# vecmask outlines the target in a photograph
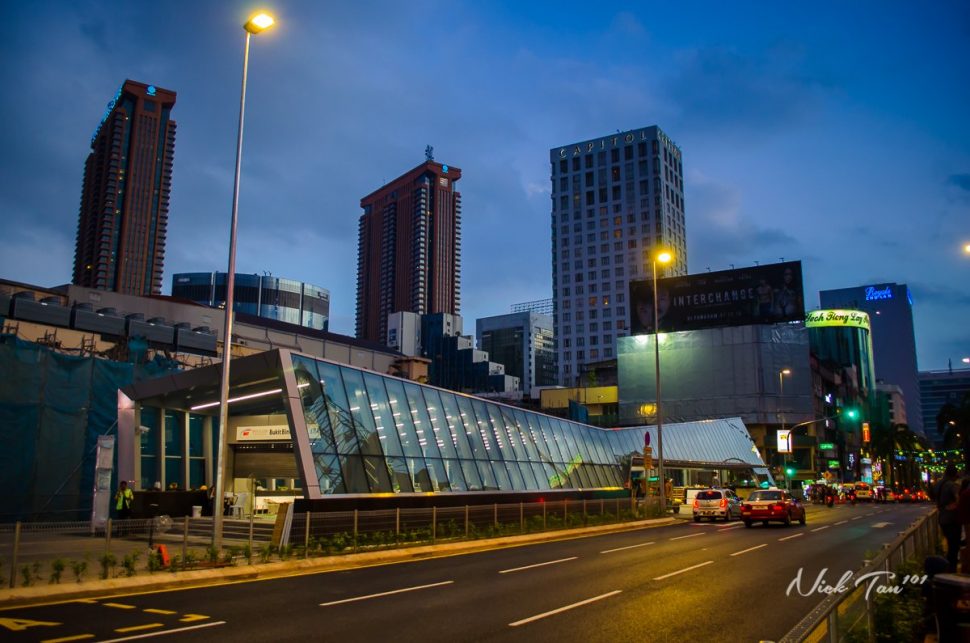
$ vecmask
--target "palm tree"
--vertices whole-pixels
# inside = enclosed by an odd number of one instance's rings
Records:
[[[970,472],[970,393],[966,393],[960,401],[956,403],[947,402],[941,409],[937,417],[937,430],[943,437],[944,448],[957,448],[962,450],[966,470]]]

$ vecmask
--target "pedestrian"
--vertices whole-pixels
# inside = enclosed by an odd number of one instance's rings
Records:
[[[958,500],[957,512],[960,525],[962,526],[964,547],[960,551],[960,567],[962,573],[970,573],[970,477],[965,477],[961,484]]]
[[[115,495],[115,506],[117,513],[117,518],[123,522],[131,518],[131,508],[133,500],[133,491],[127,486],[127,481],[123,480],[119,483],[119,488]]]
[[[946,468],[943,478],[939,485],[937,494],[938,522],[947,545],[946,556],[952,574],[956,572],[960,546],[962,526],[958,515],[959,487],[957,481],[958,472],[955,466],[950,463]]]

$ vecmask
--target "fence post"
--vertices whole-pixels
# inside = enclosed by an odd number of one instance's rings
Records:
[[[469,521],[469,507],[466,503],[464,510],[465,520],[465,538],[468,539],[469,537],[469,530],[470,526]]]
[[[359,510],[355,508],[353,515],[353,550],[355,554],[358,550],[358,526]]]
[[[620,518],[620,498],[616,496],[615,501],[615,513],[616,521],[619,522]]]
[[[498,527],[498,514],[497,503],[493,503],[493,524],[496,530]]]
[[[544,502],[543,501],[542,506],[543,529],[545,531],[547,528],[547,514],[546,503]]]
[[[110,549],[112,530],[112,519],[108,518],[106,522],[105,541],[105,555],[110,554]]]
[[[587,523],[587,501],[584,497],[583,502],[583,521],[584,527]]]
[[[255,493],[253,489],[250,494],[251,503],[250,504],[250,514],[248,538],[248,542],[250,554],[252,553],[254,534],[255,499]]]
[[[22,523],[18,520],[15,525],[14,540],[11,569],[9,583],[9,588],[14,588],[16,581],[16,574],[18,561],[18,557]],[[110,523],[110,518],[108,522]]]
[[[867,633],[867,639],[869,643],[875,643],[875,622],[874,597],[865,599],[866,605]]]
[[[523,502],[520,502],[520,532],[523,533],[525,532],[524,523],[524,506]]]
[[[568,498],[565,498],[563,504],[564,504],[564,508],[563,523],[564,529],[568,524]]]
[[[183,519],[183,529],[182,550],[181,559],[183,566],[187,556],[188,541],[189,527],[189,517],[186,515]]]
[[[600,518],[603,519],[605,515],[605,500],[601,498],[600,505]]]
[[[839,643],[840,639],[838,629],[838,621],[837,616],[838,608],[831,610],[828,616],[828,628],[829,641],[832,643]]]
[[[395,541],[399,540],[400,536],[400,507],[397,507],[395,514]]]
[[[436,541],[437,507],[433,505],[432,510],[432,526],[431,535],[432,545],[436,544]]]
[[[305,513],[305,546],[304,557],[305,559],[309,557],[309,544],[311,528],[311,513],[308,509]]]

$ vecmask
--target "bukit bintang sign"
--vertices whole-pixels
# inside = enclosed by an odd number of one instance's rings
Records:
[[[657,311],[660,332],[674,332],[716,327],[803,321],[804,315],[801,262],[794,261],[762,266],[668,278],[658,280]],[[631,323],[631,335],[653,333],[654,316],[653,280],[630,281]]]
[[[870,319],[867,313],[855,310],[845,310],[833,309],[831,310],[821,310],[808,312],[805,319],[806,327],[852,327],[859,328],[870,331]]]

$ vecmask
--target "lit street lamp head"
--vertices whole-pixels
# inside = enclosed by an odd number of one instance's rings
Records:
[[[669,263],[672,259],[672,254],[667,251],[662,251],[657,254],[656,258],[657,262],[662,263],[660,264],[665,264]]]
[[[780,371],[780,374],[785,375],[789,375],[791,374],[791,370],[787,368],[785,368]]]
[[[252,34],[258,34],[274,25],[275,21],[270,15],[261,12],[251,17],[245,24],[243,29]]]

